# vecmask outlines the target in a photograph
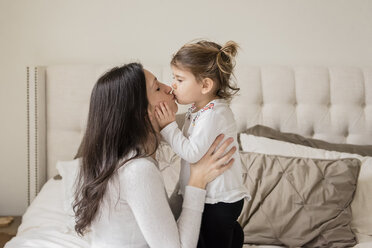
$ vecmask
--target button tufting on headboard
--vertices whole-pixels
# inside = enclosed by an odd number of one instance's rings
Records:
[[[238,85],[241,89],[241,95],[233,100],[232,107],[238,121],[239,132],[258,123],[280,130],[297,132],[308,137],[310,129],[317,127],[317,133],[310,134],[330,142],[350,142],[358,144],[367,144],[372,142],[372,112],[366,103],[372,94],[372,68],[338,67],[289,67],[279,66],[249,67],[239,66],[236,73]],[[252,99],[259,99],[262,94],[262,102],[256,110],[254,105],[249,105]],[[348,130],[354,132],[351,136],[343,131]],[[241,125],[244,118],[245,126]]]
[[[315,133],[314,129],[313,128],[310,132],[310,136],[313,137]]]
[[[345,131],[344,136],[347,138],[349,135],[349,131]]]

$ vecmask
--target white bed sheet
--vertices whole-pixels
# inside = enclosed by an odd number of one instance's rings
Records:
[[[15,237],[6,244],[4,248],[84,248],[89,247],[89,239],[78,237],[73,229],[73,217],[68,215],[64,210],[63,205],[63,200],[62,180],[49,179],[43,187],[39,194],[34,200],[23,216],[21,225],[18,230],[17,236]],[[360,243],[353,248],[372,248],[372,236],[364,236],[357,234],[358,242]],[[242,248],[270,248],[283,247],[281,246],[267,246],[245,245]]]
[[[25,213],[22,218],[22,223],[19,228],[16,236],[6,244],[4,248],[21,248],[25,247],[40,248],[82,248],[89,247],[89,242],[85,239],[77,236],[73,229],[73,218],[66,213],[63,208],[63,203],[62,180],[49,179]]]

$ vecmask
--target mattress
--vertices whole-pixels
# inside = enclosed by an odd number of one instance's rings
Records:
[[[34,248],[82,248],[89,247],[89,237],[79,237],[75,232],[73,228],[73,216],[69,216],[64,210],[63,205],[64,200],[61,180],[54,180],[53,178],[48,180],[38,195],[27,210],[22,219],[22,223],[19,228],[16,236],[5,245],[5,248]],[[372,247],[372,236],[364,236],[357,234],[359,244],[354,247],[357,248],[368,248]],[[280,246],[267,246],[249,245],[245,244],[242,248],[252,248],[256,247],[265,248],[269,248],[282,247]]]

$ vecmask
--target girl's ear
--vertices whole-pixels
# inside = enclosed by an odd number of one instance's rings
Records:
[[[214,81],[210,78],[204,78],[202,81],[202,89],[201,93],[203,94],[207,94],[211,92],[213,88],[214,84]]]

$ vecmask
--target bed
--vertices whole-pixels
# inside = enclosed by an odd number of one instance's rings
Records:
[[[347,189],[354,188],[349,193],[350,199],[343,211],[354,209],[353,216],[366,216],[362,228],[353,220],[345,222],[355,235],[356,247],[372,247],[372,223],[369,219],[370,212],[362,212],[370,209],[372,202],[371,197],[363,193],[372,190],[372,177],[370,173],[370,154],[354,155],[340,155],[340,151],[326,151],[318,147],[306,148],[298,144],[263,136],[253,132],[245,132],[258,124],[274,132],[297,135],[303,140],[310,138],[341,145],[350,144],[369,150],[372,146],[372,68],[308,66],[245,66],[241,65],[236,68],[236,80],[241,91],[231,104],[237,123],[239,132],[247,135],[240,137],[242,159],[249,161],[266,153],[270,156],[295,156],[301,149],[303,159],[313,155],[312,162],[322,159],[348,159],[352,157],[362,162],[354,166],[355,172],[350,180],[354,180]],[[59,65],[55,66],[27,66],[27,104],[28,198],[29,206],[24,215],[16,237],[6,244],[5,248],[34,247],[89,247],[89,238],[80,238],[74,233],[72,212],[68,210],[68,187],[73,180],[69,176],[74,166],[73,158],[77,150],[83,134],[91,89],[99,76],[114,65]],[[157,154],[168,193],[171,191],[178,177],[179,159],[166,144],[162,144]],[[166,83],[171,81],[171,72],[169,66],[144,66],[151,71],[162,81]],[[254,202],[246,204],[240,220],[243,224],[249,226],[256,218],[252,211]],[[244,247],[283,247],[287,243],[251,241],[247,236]],[[246,178],[252,181],[253,166],[250,164],[245,171]],[[185,112],[187,107],[181,107],[179,113]],[[325,247],[338,247],[334,243]],[[276,232],[276,242],[281,239]],[[62,174],[62,180],[55,175]]]

